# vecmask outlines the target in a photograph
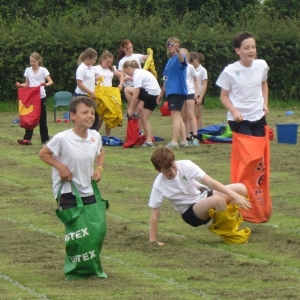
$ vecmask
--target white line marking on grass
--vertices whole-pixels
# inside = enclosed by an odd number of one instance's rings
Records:
[[[121,260],[106,255],[102,255],[100,256],[109,260],[125,266],[133,270],[135,270],[147,276],[152,277],[173,285],[177,287],[193,293],[206,299],[212,299],[212,297],[208,295],[204,292],[200,290],[201,291],[199,291],[192,289],[191,289],[185,285],[181,284],[176,281],[172,279],[167,279],[159,276],[154,273],[152,273],[139,267],[137,267]]]
[[[137,271],[147,276],[155,278],[183,289],[187,291],[195,294],[205,299],[212,299],[212,297],[208,295],[204,292],[191,289],[186,286],[179,283],[171,279],[167,279],[159,276],[155,274],[141,268],[137,267],[119,259],[104,255],[101,255],[101,257],[105,258],[123,265]],[[5,220],[10,222],[17,223],[30,228],[31,229],[45,234],[50,235],[59,239],[61,239],[64,237],[55,234],[49,231],[44,230],[36,227],[34,225],[23,222],[21,222],[11,218],[2,218]],[[47,298],[40,298],[43,299],[49,299]]]
[[[31,164],[35,166],[43,167],[43,165],[34,163],[20,158],[14,156],[8,155],[5,156],[13,160],[17,160],[27,163]]]
[[[47,298],[46,295],[42,294],[40,294],[34,290],[27,287],[16,281],[4,274],[0,271],[0,278],[4,279],[4,280],[9,282],[15,286],[21,289],[26,291],[37,298],[43,300],[50,300],[50,298]]]
[[[60,239],[64,237],[55,234],[47,230],[42,229],[35,226],[31,224],[24,221],[18,221],[14,219],[10,218],[3,217],[4,220],[23,225],[33,230],[34,231],[40,232]]]

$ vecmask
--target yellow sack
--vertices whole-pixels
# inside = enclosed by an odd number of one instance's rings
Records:
[[[148,56],[146,61],[145,62],[143,69],[150,71],[157,79],[157,73],[155,69],[153,54],[153,50],[150,48],[148,48],[147,51],[149,55]]]
[[[239,227],[243,220],[243,218],[239,211],[239,206],[234,204],[232,205],[227,205],[227,209],[221,212],[217,212],[213,209],[209,209],[209,215],[213,221],[213,225],[209,226],[209,230],[214,233],[220,235],[220,236],[226,244],[240,244],[247,243],[249,237],[252,231],[248,228],[245,228],[239,231]]]
[[[101,86],[101,84],[104,79],[103,77],[100,77],[95,88],[96,101],[97,105],[96,112],[100,115],[103,120],[110,128],[114,128],[122,125],[123,118],[121,97],[119,89],[115,87],[109,87]]]

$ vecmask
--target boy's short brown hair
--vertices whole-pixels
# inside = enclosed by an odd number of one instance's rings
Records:
[[[77,106],[81,103],[85,104],[88,107],[93,107],[96,111],[97,106],[96,102],[92,99],[86,96],[77,96],[72,99],[70,103],[70,112],[76,114],[77,110]]]
[[[156,170],[160,171],[162,168],[167,169],[171,168],[175,160],[175,156],[173,150],[169,148],[163,147],[159,147],[152,153],[151,157],[151,161],[154,166]]]

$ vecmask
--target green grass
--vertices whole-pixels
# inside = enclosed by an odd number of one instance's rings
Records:
[[[65,281],[63,276],[64,250],[64,227],[55,216],[56,205],[51,193],[51,171],[49,166],[40,161],[37,155],[41,147],[38,128],[34,131],[33,146],[20,146],[15,141],[23,136],[24,130],[10,122],[17,116],[17,112],[3,112],[0,121],[0,179],[1,185],[0,206],[0,299],[53,299],[57,300],[80,299],[88,300],[101,299],[127,300],[161,299],[165,300],[192,299],[300,299],[300,269],[299,250],[300,242],[299,219],[299,192],[300,156],[299,145],[278,144],[275,140],[271,142],[271,192],[273,203],[273,215],[267,224],[251,224],[244,221],[244,226],[250,227],[252,231],[248,245],[225,245],[218,236],[208,231],[206,227],[193,228],[185,224],[167,201],[163,203],[159,228],[159,240],[166,243],[163,248],[148,242],[150,209],[147,204],[153,181],[157,174],[150,162],[151,149],[124,149],[120,147],[106,147],[103,179],[99,185],[103,197],[109,200],[110,208],[107,212],[107,233],[101,256],[103,268],[108,275],[107,279],[92,278],[84,281]],[[224,183],[229,183],[231,145],[216,144],[176,150],[177,159],[190,159],[201,166],[209,175]],[[291,106],[271,109],[268,120],[269,126],[275,129],[275,123],[299,122],[299,112]],[[171,137],[171,118],[162,116],[156,110],[151,118],[153,134],[166,140],[157,144],[165,145]],[[220,109],[204,109],[204,125],[226,122],[226,110]],[[71,124],[53,123],[53,113],[48,109],[48,115],[50,136],[71,127]],[[124,126],[112,131],[113,135],[124,138],[126,120]],[[284,115],[287,109],[295,111],[293,116]]]
[[[273,109],[285,109],[296,110],[300,108],[300,105],[299,100],[295,100],[285,101],[278,99],[270,99],[269,104],[270,108]],[[208,109],[222,109],[223,107],[218,97],[214,97],[206,96],[205,103],[205,108]],[[11,101],[3,101],[1,102],[0,103],[0,112],[18,112],[18,109],[17,102]],[[49,97],[47,100],[47,107],[48,111],[52,111],[53,109],[54,102],[53,97]],[[66,110],[63,108],[59,108],[59,110]]]

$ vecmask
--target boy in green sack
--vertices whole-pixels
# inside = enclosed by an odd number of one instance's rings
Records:
[[[151,157],[152,164],[159,173],[153,185],[149,203],[149,205],[152,209],[150,221],[150,242],[155,242],[161,246],[165,244],[158,241],[157,236],[158,223],[160,214],[160,207],[164,198],[168,199],[186,223],[194,227],[200,226],[208,223],[211,219],[212,214],[217,216],[212,219],[221,226],[228,223],[227,204],[237,205],[242,208],[247,209],[251,208],[251,204],[246,197],[247,193],[246,187],[240,183],[231,184],[226,186],[210,177],[206,173],[190,160],[182,160],[176,161],[174,153],[171,148],[161,147],[155,150]],[[238,227],[236,223],[241,221],[235,221],[230,230],[237,232]],[[251,231],[249,229],[249,233],[244,242],[246,242]],[[199,183],[200,179],[205,185]],[[210,212],[213,208],[214,213]]]
[[[97,131],[89,129],[93,123],[95,118],[95,112],[96,104],[92,99],[85,96],[79,96],[72,99],[70,106],[70,117],[74,123],[74,127],[57,134],[42,148],[39,154],[40,159],[52,166],[53,193],[56,200],[62,180],[64,183],[61,191],[60,204],[62,210],[76,206],[76,200],[71,188],[70,180],[72,180],[79,193],[82,198],[84,204],[88,204],[95,203],[95,199],[91,183],[91,179],[95,179],[96,182],[100,181],[103,172],[104,154],[101,137]]]
[[[66,253],[64,269],[66,279],[78,279],[87,278],[91,276],[97,276],[104,279],[108,276],[103,271],[100,260],[100,254],[106,232],[106,217],[105,212],[108,205],[107,201],[102,199],[96,182],[100,181],[103,172],[104,154],[101,137],[97,131],[89,129],[95,120],[95,113],[96,103],[92,99],[85,96],[76,96],[70,103],[70,117],[74,123],[74,127],[57,134],[41,149],[39,156],[43,161],[52,166],[53,193],[59,207],[56,211],[57,216],[65,226],[65,235]]]

